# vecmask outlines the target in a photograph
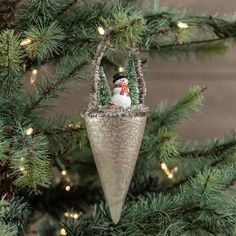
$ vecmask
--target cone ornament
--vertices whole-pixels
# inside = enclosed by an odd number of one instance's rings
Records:
[[[133,47],[130,54],[133,58],[133,64],[136,74],[139,93],[139,100],[136,106],[131,107],[131,100],[129,95],[128,80],[128,76],[124,73],[120,72],[114,75],[113,82],[115,86],[112,99],[107,99],[111,103],[103,104],[99,103],[98,95],[108,96],[104,92],[104,86],[101,86],[99,74],[100,64],[113,33],[112,29],[107,31],[98,46],[92,65],[92,74],[90,90],[90,102],[88,107],[83,115],[84,117],[89,140],[101,183],[112,220],[116,224],[119,222],[122,210],[131,180],[138,156],[141,143],[145,127],[148,110],[144,103],[144,99],[146,92],[145,82],[143,76],[140,56],[139,51]]]
[[[91,147],[102,186],[108,206],[112,220],[116,224],[119,222],[123,205],[126,197],[133,173],[137,159],[146,123],[146,116],[116,117],[111,117],[107,116],[103,117],[93,117],[85,116],[85,122]]]

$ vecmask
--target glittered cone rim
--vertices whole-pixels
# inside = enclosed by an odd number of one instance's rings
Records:
[[[128,190],[135,166],[137,159],[146,123],[146,116],[116,117],[93,117],[85,116],[85,122],[91,147],[95,161],[99,176],[111,217],[114,223],[118,223],[120,218],[122,209]]]

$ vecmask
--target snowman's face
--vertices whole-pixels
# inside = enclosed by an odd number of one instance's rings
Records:
[[[122,78],[118,80],[115,82],[116,86],[118,84],[128,84],[128,79],[126,78]]]

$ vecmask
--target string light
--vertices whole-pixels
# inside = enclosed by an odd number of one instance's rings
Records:
[[[69,128],[73,128],[74,127],[74,123],[73,125],[72,123],[68,125]]]
[[[125,71],[124,67],[120,66],[118,70],[120,71],[118,72],[124,72]]]
[[[169,179],[171,179],[175,176],[171,173],[169,173],[168,176]]]
[[[178,171],[178,167],[174,167],[171,171],[166,164],[167,163],[161,163],[161,167],[162,169],[165,173],[169,179],[173,179],[174,177],[174,173],[176,173]]]
[[[79,216],[76,212],[73,216],[74,219],[78,219]]]
[[[178,21],[177,24],[178,27],[182,29],[187,29],[189,27],[188,24],[180,21]]]
[[[67,173],[67,171],[66,170],[62,170],[61,173],[64,177]]]
[[[25,159],[26,158],[22,157],[21,156],[20,161],[24,161]]]
[[[178,171],[178,167],[177,166],[173,168],[175,169],[171,170],[176,173]]]
[[[65,188],[65,189],[68,193],[71,189],[71,188],[68,184]]]
[[[23,40],[22,40],[20,44],[21,46],[25,46],[31,43],[33,41],[31,39],[27,38]]]
[[[65,212],[64,215],[65,217],[69,217],[70,215],[70,213],[69,212]]]
[[[24,167],[22,166],[20,166],[19,169],[23,174],[26,174],[26,171]]]
[[[31,74],[30,81],[31,85],[33,85],[36,81],[37,76],[38,72],[38,70],[37,69],[33,69]]]
[[[64,215],[65,217],[70,218],[78,219],[79,218],[79,214],[77,213],[69,212],[65,212]]]
[[[61,236],[63,236],[67,235],[67,233],[65,229],[63,228],[61,228],[59,233],[60,233]]]
[[[167,163],[161,163],[161,167],[164,171],[168,170],[168,168],[166,164]]]
[[[104,28],[100,26],[99,28],[98,26],[98,31],[100,35],[104,35],[105,33],[105,32]]]
[[[28,136],[32,135],[33,132],[33,128],[28,128],[26,131],[26,135],[28,135]]]
[[[74,124],[72,124],[72,123],[68,125],[69,128],[74,129],[80,129],[81,127],[80,123]]]
[[[81,128],[80,123],[77,123],[75,126],[76,129],[80,129]]]

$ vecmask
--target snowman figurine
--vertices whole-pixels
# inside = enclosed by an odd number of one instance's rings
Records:
[[[113,82],[115,86],[115,87],[113,90],[112,104],[116,107],[120,107],[127,108],[131,106],[131,99],[129,95],[128,80],[128,76],[126,75],[122,72],[117,72],[113,77]]]

